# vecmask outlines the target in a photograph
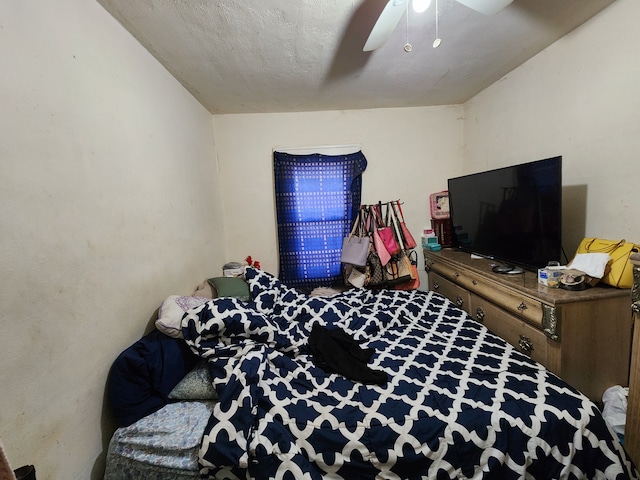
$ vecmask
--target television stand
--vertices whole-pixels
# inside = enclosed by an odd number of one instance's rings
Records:
[[[486,258],[474,258],[461,250],[443,249],[437,252],[424,249],[425,269],[428,274],[429,290],[438,292],[469,313],[471,317],[511,344],[519,351],[531,357],[581,391],[592,400],[600,403],[605,390],[614,385],[628,386],[632,331],[631,290],[598,285],[583,291],[570,291],[537,284],[537,273],[526,271],[520,275],[499,274],[492,271],[496,261]]]

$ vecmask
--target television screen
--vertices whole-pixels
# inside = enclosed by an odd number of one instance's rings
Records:
[[[517,266],[532,270],[545,266],[548,261],[561,261],[562,156],[551,158],[449,179],[448,184],[453,245],[465,251],[502,261],[507,267],[504,272],[511,271],[510,266]]]

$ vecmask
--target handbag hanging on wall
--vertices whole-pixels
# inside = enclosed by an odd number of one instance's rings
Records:
[[[393,257],[385,267],[384,274],[385,280],[385,284],[390,287],[394,287],[396,285],[403,284],[411,281],[412,277],[411,263],[404,251],[398,255]]]
[[[388,263],[391,257],[381,238],[379,234],[378,227],[379,223],[377,219],[377,212],[375,206],[372,205],[368,207],[369,209],[369,222],[368,226],[370,231],[374,247],[377,253],[381,263],[383,267]]]
[[[362,267],[349,264],[346,264],[344,270],[344,282],[346,286],[351,287],[362,288],[367,286],[368,270],[367,266]]]
[[[376,251],[372,248],[370,252],[369,257],[367,261],[367,273],[366,286],[371,287],[380,287],[384,285],[384,268],[381,263],[378,255]]]
[[[365,207],[362,207],[366,218],[366,232],[370,238],[370,247],[367,262],[367,271],[366,286],[371,287],[381,287],[384,283],[384,279],[383,264],[375,245],[375,240],[376,230],[373,221],[373,215],[369,209]],[[386,259],[385,264],[389,262],[390,256],[383,245],[382,247],[383,250],[386,255]]]
[[[386,249],[390,255],[396,255],[400,253],[401,249],[397,241],[394,233],[392,227],[389,222],[389,210],[387,206],[386,217],[383,225],[378,227],[378,233],[383,242]],[[381,203],[378,203],[377,217],[379,220],[382,216],[382,212]]]
[[[576,253],[607,253],[611,258],[600,281],[606,284],[619,288],[631,288],[633,284],[633,266],[629,259],[631,255],[640,251],[640,246],[624,240],[614,241],[597,238],[584,238],[579,245]]]
[[[385,270],[386,276],[386,282],[389,286],[393,286],[407,283],[413,279],[413,272],[411,266],[411,262],[404,247],[403,238],[401,234],[397,220],[392,209],[387,209],[387,221],[398,243],[400,250],[398,254],[394,255]]]
[[[349,236],[343,239],[341,258],[342,263],[360,266],[366,266],[370,244],[370,239],[368,235],[364,234],[362,218],[362,210],[360,210],[359,214],[355,221]]]
[[[416,247],[417,244],[414,238],[405,224],[402,212],[400,200],[392,202],[392,206],[400,227],[400,233],[403,238],[404,247],[406,250],[410,250]]]
[[[349,264],[346,264],[344,268],[344,282],[347,287],[352,287],[361,288],[365,287],[374,288],[385,286],[384,266],[383,268],[377,254],[372,247],[367,261],[367,265],[363,267]]]
[[[345,265],[343,270],[344,282],[347,287],[388,288],[410,290],[418,288],[420,284],[417,266],[417,254],[414,250],[416,242],[404,223],[399,200],[385,203],[379,202],[373,205],[361,205],[357,221],[353,226],[349,236],[344,239],[342,261]],[[365,261],[363,253],[366,246],[368,252]],[[383,220],[383,204],[386,208]],[[368,242],[361,240],[367,238]]]
[[[411,280],[407,282],[400,284],[395,285],[393,288],[397,290],[414,290],[419,288],[420,284],[420,279],[418,274],[417,261],[417,251],[412,251],[408,256],[410,261],[411,269]]]

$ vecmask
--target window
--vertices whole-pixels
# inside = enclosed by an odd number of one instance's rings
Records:
[[[275,197],[279,254],[279,279],[286,285],[304,290],[309,290],[318,286],[331,286],[341,283],[341,265],[340,260],[343,238],[350,232],[350,227],[359,209],[361,197],[362,173],[368,164],[362,152],[340,155],[326,155],[322,154],[296,155],[280,152],[274,152]]]

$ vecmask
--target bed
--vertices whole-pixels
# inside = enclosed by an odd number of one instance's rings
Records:
[[[253,478],[304,479],[519,479],[638,479],[637,471],[594,403],[479,324],[445,298],[434,292],[354,289],[327,297],[308,296],[286,286],[267,273],[247,266],[245,276],[252,300],[229,297],[214,298],[186,311],[182,319],[182,341],[198,360],[191,372],[205,370],[216,398],[199,399],[169,398],[153,412],[117,430],[110,442],[105,480],[197,478],[220,479]]]

